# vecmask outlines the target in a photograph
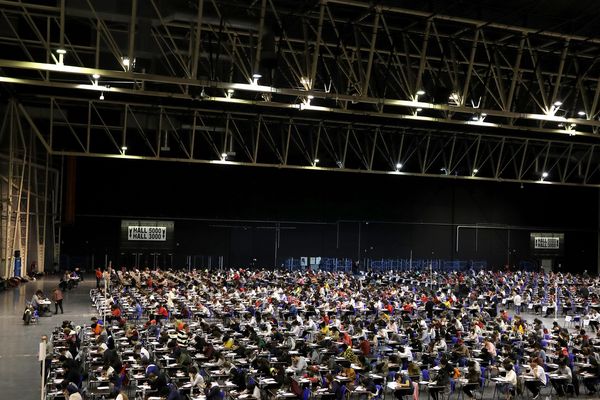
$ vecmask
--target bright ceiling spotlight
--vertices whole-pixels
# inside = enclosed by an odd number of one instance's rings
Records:
[[[555,101],[553,105],[557,107],[563,106],[561,105],[564,104],[560,101]]]
[[[126,69],[129,69],[130,65],[130,61],[129,57],[122,57],[122,63],[125,68],[126,66]]]
[[[476,168],[474,168],[472,172],[473,175],[475,175],[480,171]]]
[[[396,166],[396,170],[398,170],[402,169],[403,165],[402,163],[397,163]]]
[[[583,117],[586,116],[586,112],[582,110],[581,110],[579,111],[578,111],[577,115],[578,113],[578,115]]]
[[[64,57],[66,54],[66,50],[63,48],[59,48],[61,49],[57,49],[56,52],[57,53],[59,57],[58,61],[58,65],[64,65]]]
[[[542,178],[544,178],[544,179],[548,177],[549,176],[548,172],[544,171],[542,174]]]
[[[93,79],[98,80],[100,77],[100,75],[98,74],[94,74],[92,75]]]
[[[311,80],[307,77],[301,77],[300,80],[301,85],[302,85],[306,88],[310,88],[311,84]]]
[[[102,91],[100,97],[99,95],[99,100],[104,100],[105,99],[104,94]]]
[[[422,89],[421,89],[417,91],[416,94],[416,95],[420,96],[425,95],[426,92]]]
[[[308,94],[307,99],[310,100],[314,99],[314,96],[313,95],[309,95]]]
[[[222,152],[221,157],[223,161],[226,161],[227,157],[227,153],[223,153]]]
[[[421,112],[423,109],[419,107],[419,108],[416,109],[416,112]]]

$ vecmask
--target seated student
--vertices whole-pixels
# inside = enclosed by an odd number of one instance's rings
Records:
[[[214,382],[212,382],[210,386],[205,389],[205,392],[206,400],[221,400],[221,391],[218,385],[218,383]]]
[[[506,374],[502,383],[498,383],[498,389],[501,393],[505,394],[505,400],[511,400],[514,396],[516,394],[515,389],[517,385],[517,375],[513,368],[513,364],[506,360],[503,364],[504,369],[506,370]]]
[[[170,389],[167,384],[167,381],[165,376],[156,365],[151,365],[146,368],[146,375],[148,378],[148,382],[152,390],[156,391],[159,396],[165,396],[165,397],[169,395]]]
[[[79,387],[81,380],[81,375],[79,372],[79,368],[76,362],[72,361],[65,361],[62,365],[64,372],[64,382],[72,383]]]
[[[135,345],[134,350],[134,356],[139,358],[143,365],[150,362],[150,354],[148,350],[140,343],[139,343]]]
[[[193,366],[189,368],[188,374],[190,379],[190,383],[192,388],[196,388],[203,392],[206,386],[204,378],[198,371],[197,367]]]
[[[561,397],[565,395],[565,390],[566,386],[572,383],[572,372],[570,368],[567,364],[567,360],[563,359],[559,362],[559,366],[556,374],[560,376],[560,378],[551,378],[551,383],[555,390],[557,394]]]
[[[531,393],[534,400],[538,398],[540,392],[540,388],[547,384],[547,378],[544,369],[536,359],[532,359],[530,363],[531,371],[529,375],[535,379],[525,381],[525,385]]]
[[[409,377],[405,371],[402,371],[396,375],[394,395],[398,400],[403,400],[404,396],[410,396],[413,394],[413,390],[412,386],[411,381]]]
[[[596,386],[600,381],[600,364],[598,360],[593,353],[588,358],[590,366],[582,369],[583,372],[587,372],[593,375],[591,376],[583,378],[583,382],[588,391],[589,394],[596,394],[597,391]]]
[[[63,392],[65,399],[70,400],[82,400],[82,397],[79,391],[79,389],[77,385],[71,382],[69,382],[65,384],[63,388]]]
[[[40,316],[47,312],[49,312],[49,308],[48,305],[40,304],[40,302],[46,300],[46,299],[42,290],[37,290],[33,296],[32,295],[31,303],[33,307],[33,308],[37,310]]]
[[[448,389],[450,382],[450,375],[448,369],[448,364],[446,359],[442,359],[440,363],[440,368],[434,378],[432,379],[433,385],[429,387],[429,391],[433,400],[439,400],[439,394],[444,392]]]
[[[456,345],[453,347],[451,356],[453,361],[458,362],[464,360],[465,360],[470,357],[470,352],[468,348],[464,343],[462,339],[459,339]],[[464,362],[463,364],[460,365],[464,365]]]
[[[472,391],[476,389],[480,386],[481,382],[481,372],[480,368],[477,368],[474,361],[469,361],[468,365],[468,369],[467,373],[465,377],[467,379],[467,383],[463,387],[463,391],[469,399],[474,398]]]

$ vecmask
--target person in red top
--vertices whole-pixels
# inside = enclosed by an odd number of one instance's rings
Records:
[[[157,311],[156,319],[157,321],[163,319],[169,320],[168,319],[169,317],[169,313],[165,306],[161,304]]]
[[[343,332],[343,335],[342,342],[346,344],[351,347],[352,347],[352,337],[347,333],[349,332]]]
[[[121,311],[119,307],[115,305],[114,304],[111,308],[111,314],[107,319],[109,322],[114,320],[119,321],[121,318]]]
[[[362,354],[366,357],[370,355],[371,351],[371,345],[369,341],[365,338],[363,337],[361,341],[360,340],[359,348]]]
[[[101,270],[98,266],[95,270],[96,282],[96,286],[98,290],[100,287],[100,282],[102,278],[103,275]]]

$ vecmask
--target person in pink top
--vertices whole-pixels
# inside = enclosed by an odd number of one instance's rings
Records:
[[[62,306],[63,298],[63,294],[60,288],[56,287],[53,291],[52,294],[52,299],[54,303],[55,307],[55,311],[54,314],[58,314],[58,308],[60,307],[61,314],[63,314],[63,304]]]

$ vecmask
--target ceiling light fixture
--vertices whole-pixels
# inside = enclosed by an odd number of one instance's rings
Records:
[[[99,96],[99,100],[104,100],[105,99],[104,94],[104,92],[101,92],[101,95]]]
[[[121,57],[122,63],[123,66],[126,71],[129,71],[131,66],[131,63],[129,57]]]
[[[311,80],[307,77],[301,77],[300,79],[300,83],[307,89],[309,89],[311,86]]]
[[[578,111],[577,115],[578,113],[578,115],[583,117],[586,116],[586,112],[582,110],[580,111]]]
[[[548,172],[544,171],[542,174],[542,178],[544,179],[548,177],[549,176]]]
[[[397,163],[396,165],[396,169],[397,171],[401,169],[402,169],[403,165],[402,163]]]
[[[421,96],[426,94],[426,92],[422,89],[421,89],[417,91],[416,94],[417,96]]]
[[[58,65],[64,65],[64,57],[66,54],[66,50],[63,48],[59,48],[61,49],[57,49],[56,52],[59,56],[58,63]]]

